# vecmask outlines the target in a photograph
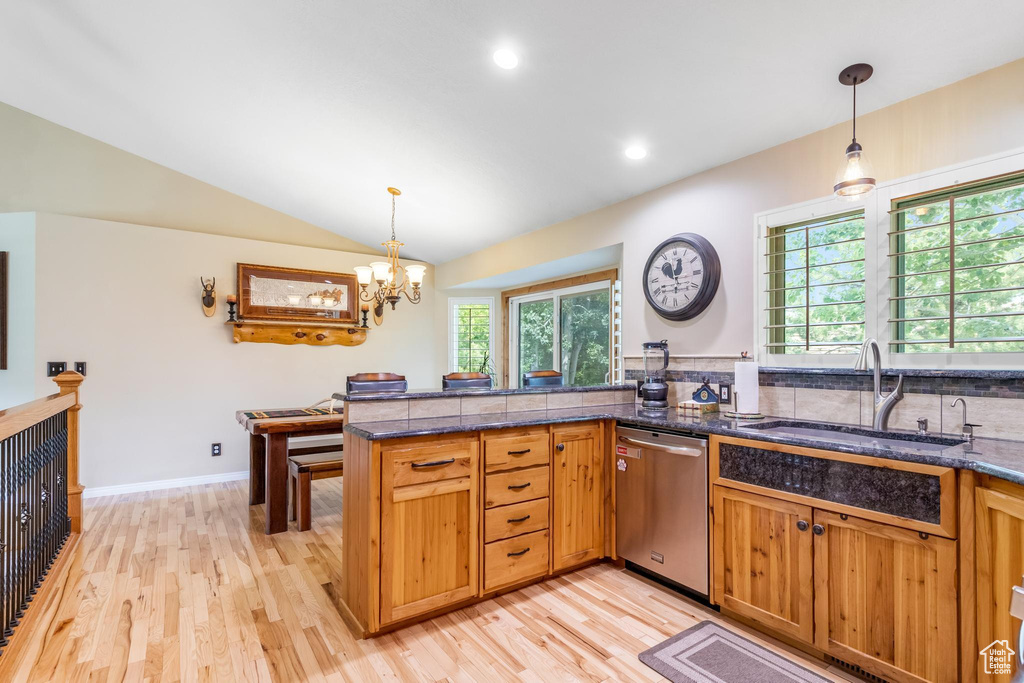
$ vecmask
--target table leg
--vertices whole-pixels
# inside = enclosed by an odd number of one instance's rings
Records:
[[[266,499],[265,503],[266,521],[265,530],[267,534],[279,533],[287,530],[288,502],[287,490],[288,486],[288,436],[284,433],[267,434],[266,473]]]
[[[263,435],[250,434],[250,470],[249,474],[250,494],[250,505],[262,504],[265,499],[265,481],[266,441]]]

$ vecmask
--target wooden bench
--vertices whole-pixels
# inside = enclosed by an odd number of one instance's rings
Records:
[[[334,446],[330,452],[320,452],[322,448],[298,449],[291,449],[290,453],[300,452],[299,454],[290,454],[288,460],[289,480],[292,498],[289,519],[297,520],[298,531],[308,531],[311,527],[311,480],[343,476],[343,455],[341,446]],[[316,452],[301,453],[303,450]]]

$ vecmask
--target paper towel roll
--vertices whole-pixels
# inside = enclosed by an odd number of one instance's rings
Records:
[[[759,404],[758,400],[759,390],[758,372],[759,368],[757,362],[743,361],[734,363],[735,378],[733,391],[736,398],[736,412],[750,414],[759,412]]]

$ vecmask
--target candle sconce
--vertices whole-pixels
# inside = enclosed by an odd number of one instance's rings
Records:
[[[226,298],[229,313],[228,322],[237,322],[236,315],[236,311],[237,299],[236,295],[228,295]]]

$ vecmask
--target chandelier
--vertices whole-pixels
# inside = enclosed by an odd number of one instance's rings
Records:
[[[403,267],[399,262],[399,248],[405,245],[396,239],[395,230],[395,219],[396,197],[402,193],[397,188],[387,187],[388,192],[392,195],[391,239],[382,243],[386,250],[386,261],[371,262],[369,266],[358,266],[354,268],[360,288],[359,299],[364,302],[372,303],[375,320],[379,326],[384,310],[385,304],[390,304],[393,311],[403,294],[411,304],[418,304],[421,299],[421,288],[426,267],[422,265],[413,264]],[[371,280],[376,282],[378,288],[371,294],[368,290]],[[364,310],[368,309],[369,305],[364,305]]]

